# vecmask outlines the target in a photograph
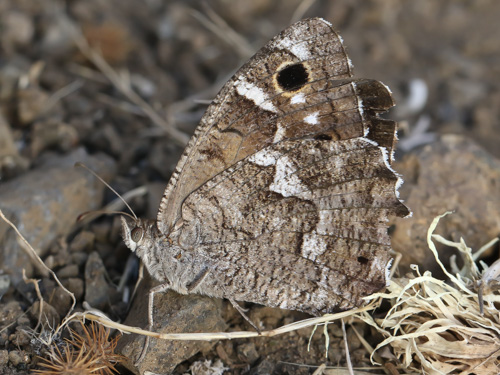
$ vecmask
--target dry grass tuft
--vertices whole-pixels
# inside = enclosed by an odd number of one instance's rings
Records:
[[[500,372],[500,315],[494,304],[500,301],[500,295],[487,285],[495,279],[491,274],[492,268],[482,264],[483,270],[479,269],[476,263],[478,257],[486,248],[492,246],[497,240],[492,241],[474,254],[463,240],[457,243],[449,241],[433,233],[441,216],[434,220],[429,229],[427,238],[429,247],[441,267],[450,281],[446,282],[434,278],[428,271],[421,274],[417,266],[413,267],[414,273],[406,278],[393,279],[386,293],[381,293],[373,297],[388,300],[392,307],[383,319],[374,319],[367,311],[359,315],[364,321],[377,329],[386,338],[374,350],[389,345],[406,370],[436,374],[495,374]],[[439,258],[434,241],[440,242],[457,249],[462,257],[464,265],[462,269],[458,269],[452,258],[452,273],[445,269]],[[483,307],[483,298],[486,303]]]
[[[48,358],[41,358],[40,369],[33,372],[45,375],[59,375],[63,374],[76,375],[111,375],[117,372],[114,366],[124,358],[122,356],[114,353],[119,337],[118,336],[110,340],[109,335],[109,330],[98,324],[91,323],[89,328],[82,324],[83,334],[81,335],[70,329],[71,339],[66,339],[65,345],[60,349],[57,345],[52,345],[48,354]]]

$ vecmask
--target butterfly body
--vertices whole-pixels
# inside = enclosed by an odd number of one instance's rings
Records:
[[[364,297],[379,290],[386,284],[390,258],[390,239],[387,233],[387,220],[390,215],[405,216],[409,212],[396,196],[400,179],[390,166],[395,139],[396,124],[376,116],[393,105],[390,91],[378,81],[353,79],[351,66],[340,38],[323,19],[310,19],[296,23],[277,36],[236,73],[211,104],[186,149],[165,191],[156,221],[122,219],[125,242],[142,260],[154,278],[182,294],[196,293],[306,312],[316,315],[361,306]]]

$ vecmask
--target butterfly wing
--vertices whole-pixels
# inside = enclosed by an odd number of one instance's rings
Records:
[[[295,24],[281,33],[252,58],[225,86],[207,111],[179,163],[165,192],[157,222],[159,230],[168,236],[175,226],[176,237],[183,248],[204,259],[211,269],[204,281],[204,290],[223,290],[234,299],[306,311],[316,314],[360,305],[363,296],[371,294],[385,285],[389,258],[390,241],[387,232],[387,220],[390,215],[404,216],[409,212],[397,197],[398,177],[390,166],[395,139],[396,123],[378,118],[377,114],[394,105],[388,88],[375,80],[352,80],[350,63],[339,37],[324,20],[310,19]]]

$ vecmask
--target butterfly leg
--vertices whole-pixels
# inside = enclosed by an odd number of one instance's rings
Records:
[[[261,334],[261,330],[257,327],[245,313],[245,309],[240,306],[234,299],[230,298],[228,298],[228,299],[232,305],[242,316],[259,334],[260,335]]]
[[[204,268],[190,283],[186,285],[186,287],[188,291],[188,293],[193,293],[194,290],[205,280],[209,273],[209,268]]]
[[[153,316],[154,298],[154,294],[164,292],[170,288],[170,284],[169,282],[161,284],[150,289],[148,297],[148,324],[147,331],[152,330],[153,326]],[[144,344],[143,348],[139,357],[135,362],[135,365],[139,364],[144,358],[147,352],[148,346],[149,348],[149,343],[150,337],[146,335],[146,340]]]
[[[191,283],[187,285],[188,292],[190,293],[203,282],[209,273],[210,269],[209,268],[205,268],[195,277]],[[249,317],[245,314],[246,310],[241,307],[234,299],[228,298],[231,303],[236,310],[242,315],[244,319],[248,321],[251,326],[260,334],[261,332],[259,328],[251,321]]]

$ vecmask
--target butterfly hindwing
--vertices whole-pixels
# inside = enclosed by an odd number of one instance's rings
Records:
[[[371,294],[385,285],[389,258],[390,241],[387,231],[387,218],[392,215],[405,215],[407,209],[399,202],[394,189],[398,178],[388,167],[384,151],[372,141],[364,138],[341,140],[307,138],[283,141],[266,147],[229,168],[189,195],[182,207],[183,231],[184,247],[191,248],[212,265],[211,276],[217,288],[217,280],[230,285],[218,285],[223,291],[228,289],[234,299],[317,313],[349,308],[361,304],[361,297]]]

